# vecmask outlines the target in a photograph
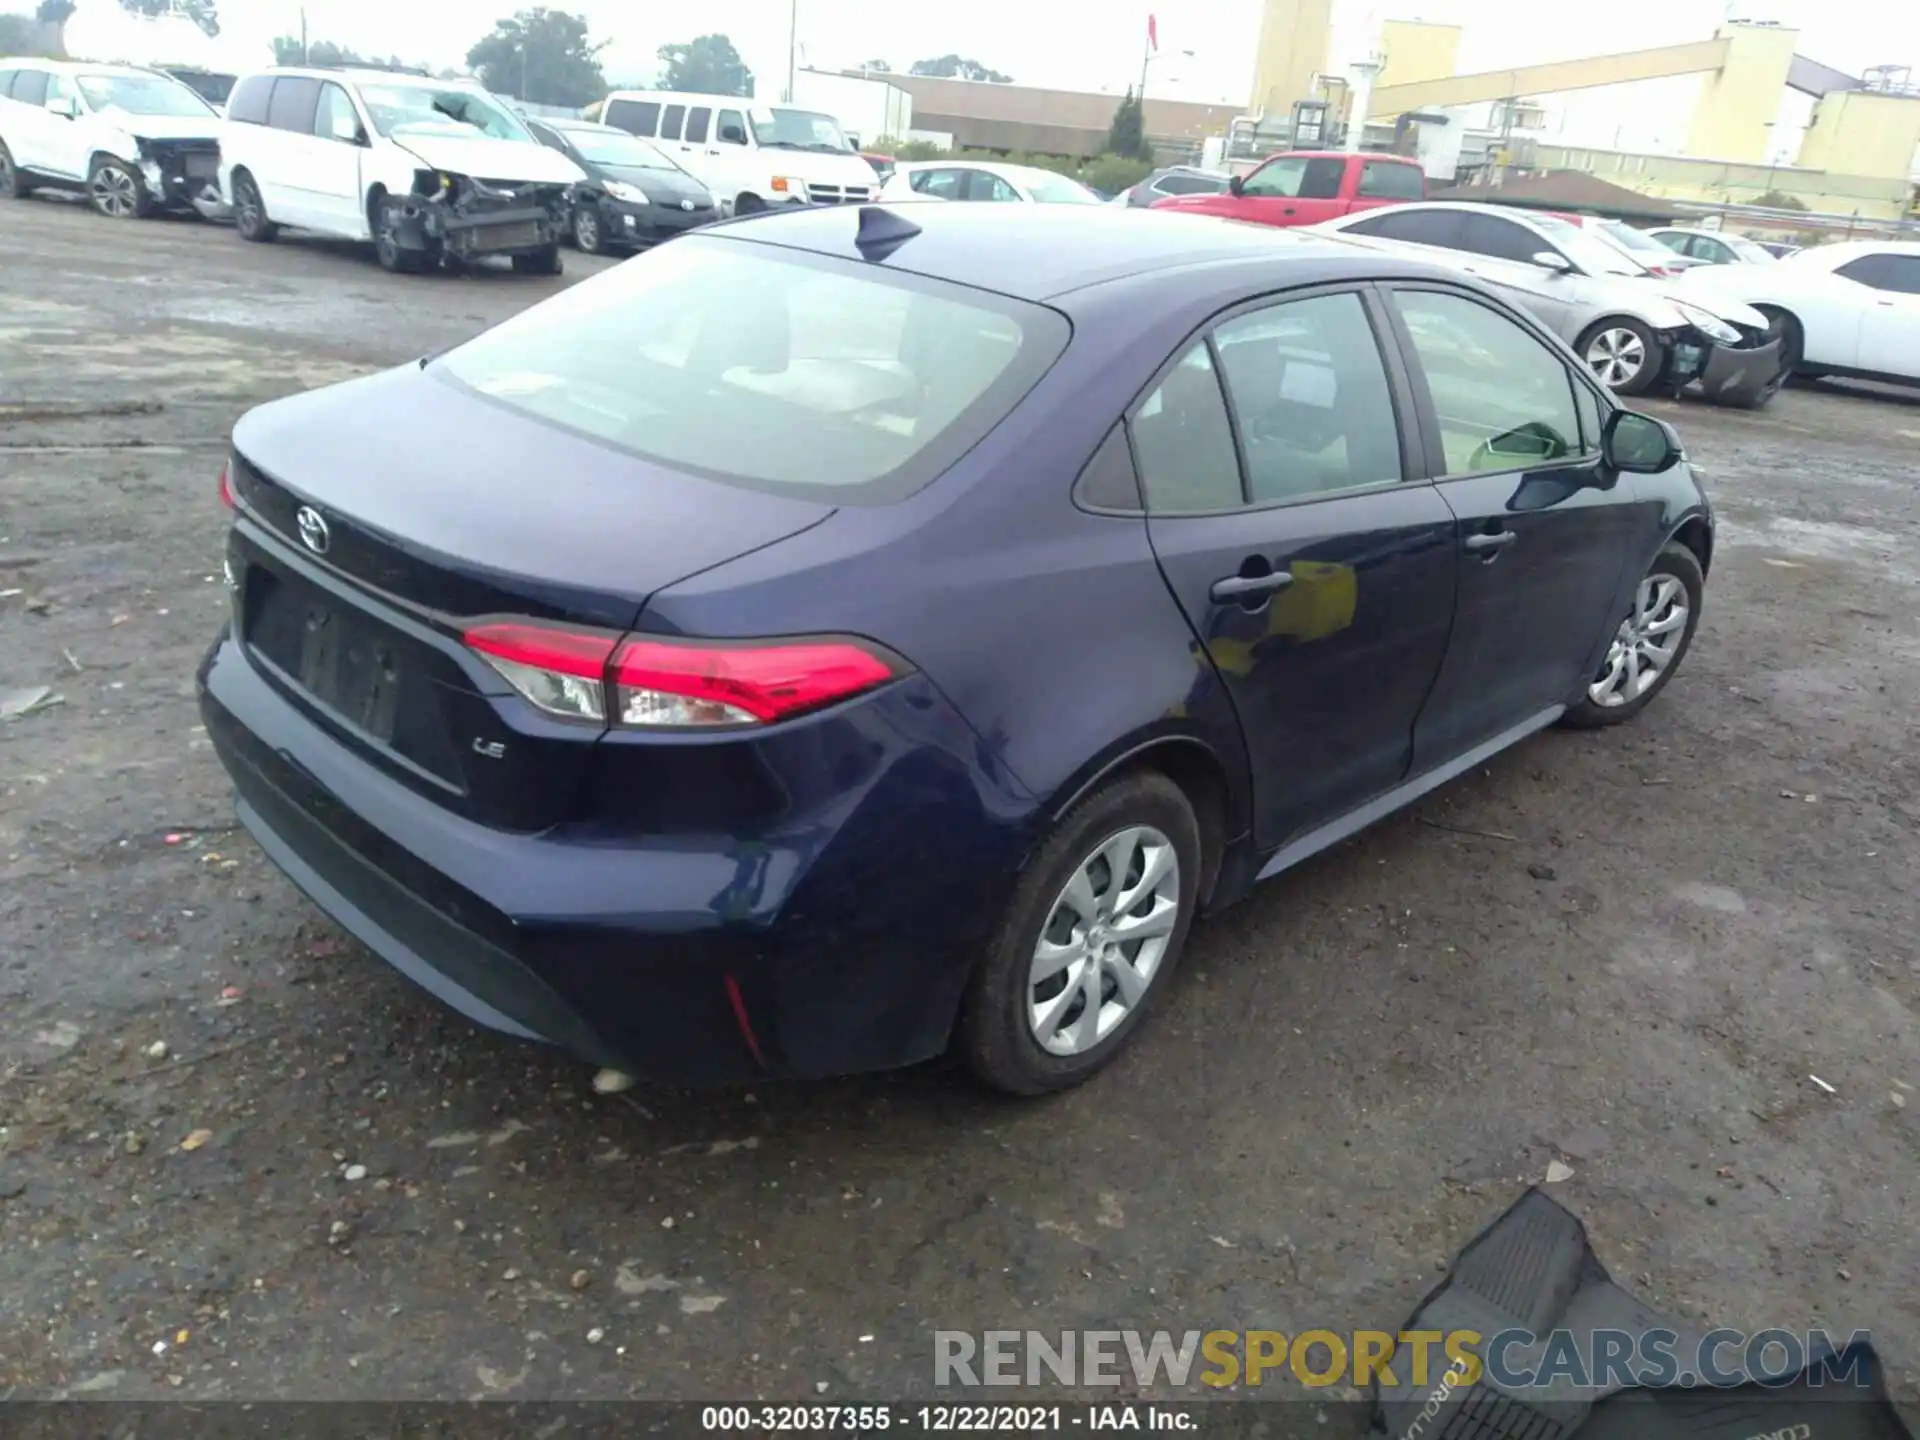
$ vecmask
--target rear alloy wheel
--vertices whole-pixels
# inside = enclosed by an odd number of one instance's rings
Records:
[[[1079,1084],[1111,1060],[1135,1029],[1178,959],[1196,906],[1201,860],[1199,828],[1191,806],[1177,785],[1157,772],[1140,772],[1110,784],[1073,808],[1036,855],[1016,889],[1007,918],[970,986],[960,1023],[959,1048],[975,1074],[995,1089],[1034,1096]]]
[[[1599,322],[1582,336],[1576,348],[1597,379],[1613,393],[1621,395],[1637,395],[1650,386],[1659,371],[1660,346],[1650,330],[1636,321],[1617,317]]]
[[[268,219],[262,198],[255,182],[249,174],[242,172],[234,175],[231,182],[234,199],[234,216],[236,231],[243,240],[256,243],[264,243],[275,240],[279,228]]]
[[[516,273],[546,276],[557,276],[563,274],[564,266],[560,246],[556,243],[530,253],[512,256],[512,266]]]
[[[572,233],[575,245],[583,254],[596,255],[603,253],[605,243],[598,209],[590,205],[583,205],[575,209],[573,216]]]
[[[88,193],[91,204],[97,212],[109,218],[123,220],[141,218],[152,212],[153,201],[141,176],[117,159],[101,158],[88,178]]]
[[[1618,624],[1601,664],[1578,700],[1567,710],[1562,723],[1578,728],[1593,728],[1620,723],[1637,715],[1670,680],[1687,651],[1697,627],[1703,593],[1703,579],[1698,560],[1686,547],[1672,542],[1663,548],[1636,590],[1629,612]]]
[[[26,199],[32,194],[33,186],[14,163],[11,153],[4,144],[0,142],[0,197],[15,199]]]

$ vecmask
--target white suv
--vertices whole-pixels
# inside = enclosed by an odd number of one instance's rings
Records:
[[[278,68],[243,77],[230,94],[221,140],[220,182],[242,239],[271,241],[281,226],[374,243],[382,267],[404,273],[466,263],[487,255],[508,255],[519,272],[559,274],[570,187],[586,177],[567,157],[538,143],[512,111],[475,83],[399,73],[311,68]]]
[[[161,209],[212,208],[218,159],[219,116],[189,87],[159,72],[129,66],[68,62],[31,58],[0,58],[0,195],[21,198],[40,188],[83,191],[100,214],[122,219],[142,217]]]

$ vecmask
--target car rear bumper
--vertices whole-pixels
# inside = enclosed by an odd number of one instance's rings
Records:
[[[498,832],[422,798],[326,733],[265,679],[224,631],[202,665],[197,688],[207,731],[234,784],[239,817],[277,866],[345,930],[445,1004],[494,1031],[553,1044],[585,1060],[675,1083],[732,1083],[769,1075],[820,1076],[910,1065],[943,1050],[967,976],[998,919],[1026,842],[1025,824],[993,813],[1025,798],[982,795],[979,777],[953,773],[950,756],[912,742],[857,794],[783,838],[689,837],[681,844],[609,837],[601,826],[583,834]],[[927,728],[931,687],[923,682],[866,722],[877,736]]]

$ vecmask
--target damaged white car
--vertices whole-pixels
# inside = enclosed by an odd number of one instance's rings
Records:
[[[242,239],[271,241],[282,226],[374,243],[382,267],[401,273],[463,265],[490,255],[509,256],[516,271],[558,275],[571,186],[586,177],[567,157],[538,143],[512,111],[475,83],[380,71],[278,68],[243,77],[232,90],[221,135],[220,185]]]
[[[219,116],[195,91],[163,73],[135,67],[23,58],[0,58],[0,195],[22,198],[37,189],[84,192],[97,212],[114,219],[140,218],[162,210],[218,212],[213,188],[218,160]]]

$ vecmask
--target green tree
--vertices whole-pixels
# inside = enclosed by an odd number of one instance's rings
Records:
[[[565,11],[535,7],[496,22],[494,30],[468,50],[467,62],[488,89],[539,104],[578,108],[603,97],[607,89],[598,54],[602,46],[591,42],[585,20]]]
[[[1138,160],[1150,159],[1151,152],[1145,141],[1143,104],[1130,87],[1116,109],[1110,129],[1107,150],[1110,154]]]
[[[936,78],[954,78],[995,83],[1012,83],[1012,76],[991,69],[972,59],[950,53],[936,58],[917,61],[910,67],[909,74]]]
[[[1805,211],[1808,207],[1799,198],[1789,193],[1777,190],[1769,190],[1752,202],[1756,206],[1779,209]]]
[[[190,19],[209,36],[218,35],[220,31],[216,0],[120,0],[122,7],[132,13],[151,17],[179,13]]]
[[[427,73],[425,66],[407,63],[395,55],[384,59],[360,55],[356,51],[329,41],[313,41],[304,46],[298,37],[282,36],[272,42],[276,64],[283,65],[339,66],[412,73]]]
[[[44,53],[45,47],[40,44],[37,24],[25,15],[13,14],[0,14],[0,54],[33,55]]]
[[[62,24],[71,16],[75,8],[75,0],[40,0],[35,17],[42,23]]]
[[[875,73],[893,73],[893,68],[890,63],[884,60],[872,59],[864,62],[858,67],[862,72]]]
[[[729,38],[723,34],[708,34],[685,44],[661,46],[657,54],[666,67],[663,87],[667,90],[750,97],[754,95],[754,77]]]

